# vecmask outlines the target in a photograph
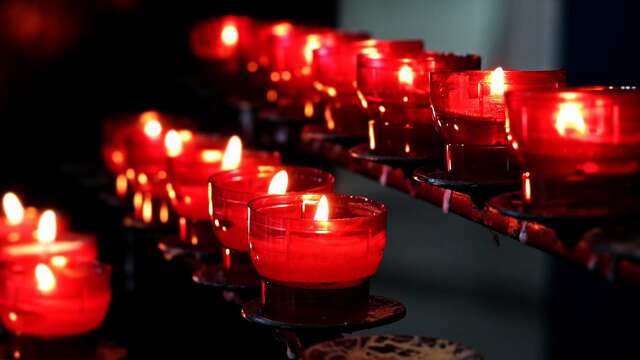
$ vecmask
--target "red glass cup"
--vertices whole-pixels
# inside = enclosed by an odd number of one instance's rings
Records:
[[[358,54],[358,71],[357,86],[363,97],[363,103],[372,119],[369,125],[369,145],[372,152],[381,155],[408,158],[438,158],[441,154],[442,142],[436,132],[430,107],[429,90],[430,72],[444,70],[479,69],[481,60],[478,55],[461,55],[433,52],[417,52],[411,53],[391,52],[384,54]]]
[[[366,282],[377,270],[382,258],[386,242],[386,232],[387,210],[384,205],[363,197],[333,194],[327,195],[329,206],[328,221],[313,220],[322,194],[289,194],[285,195],[262,197],[249,202],[250,215],[249,228],[250,256],[259,275],[271,282],[288,287],[318,289],[356,287]]]
[[[285,31],[274,31],[270,39],[270,59],[269,63],[270,73],[269,77],[270,83],[266,96],[268,101],[277,105],[278,112],[282,117],[295,119],[316,118],[321,114],[322,108],[319,104],[321,99],[318,93],[313,89],[312,68],[313,51],[322,47],[330,47],[339,44],[369,39],[369,35],[365,33],[348,33],[340,32],[330,28],[322,28],[294,26]]]
[[[36,264],[5,263],[0,266],[0,318],[5,328],[15,334],[46,338],[72,336],[89,332],[99,327],[106,315],[111,299],[111,267],[103,264],[92,262],[88,263],[70,264],[60,267],[44,264]],[[42,271],[42,266],[47,267]]]
[[[565,74],[564,70],[550,71],[504,71],[497,69],[493,71],[436,72],[431,75],[431,100],[437,129],[445,142],[445,168],[449,175],[456,180],[473,181],[481,182],[485,181],[496,182],[517,180],[519,173],[513,153],[507,142],[505,127],[505,115],[504,92],[514,90],[557,89],[565,86]]]
[[[59,233],[54,241],[50,243],[40,243],[33,237],[15,242],[3,244],[0,248],[0,263],[8,262],[27,263],[36,263],[44,259],[49,259],[56,258],[54,262],[66,263],[89,262],[97,260],[97,249],[95,236],[90,234],[78,233],[67,231]]]
[[[357,55],[361,53],[415,52],[423,50],[423,40],[369,40],[338,43],[333,46],[325,46],[314,51],[312,66],[314,87],[323,95],[325,106],[323,113],[327,130],[336,134],[348,136],[366,136],[368,129],[368,115],[362,106],[356,90],[357,70]]]
[[[523,167],[523,185],[522,190],[524,202],[532,212],[563,212],[575,209],[603,209],[627,211],[632,210],[640,198],[639,188],[640,162],[640,90],[627,88],[578,88],[559,91],[509,91],[506,95],[508,114],[508,129],[512,144]]]
[[[287,190],[289,192],[332,192],[335,178],[329,173],[312,168],[296,167],[259,166],[217,173],[209,178],[211,214],[214,229],[222,245],[233,250],[246,253],[250,250],[247,236],[248,230],[248,216],[247,203],[257,197],[266,195],[271,179],[281,168],[287,171],[289,180]]]

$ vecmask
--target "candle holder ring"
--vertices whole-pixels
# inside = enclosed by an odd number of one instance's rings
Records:
[[[358,159],[372,161],[396,167],[406,168],[410,167],[414,167],[431,163],[437,164],[441,163],[441,159],[436,157],[430,157],[426,156],[422,157],[410,157],[378,154],[371,150],[368,144],[360,144],[349,149],[349,152],[352,157]]]
[[[341,144],[350,145],[355,145],[366,141],[366,136],[343,134],[332,132],[328,130],[323,126],[315,124],[304,125],[301,134],[301,140],[305,142],[320,141],[328,141]]]

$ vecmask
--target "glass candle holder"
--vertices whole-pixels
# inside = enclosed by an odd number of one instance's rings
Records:
[[[64,263],[73,262],[82,262],[95,261],[97,258],[97,249],[95,235],[69,232],[67,231],[60,234],[51,242],[46,243],[40,242],[31,236],[30,239],[24,239],[16,242],[4,244],[0,247],[0,262],[35,263],[44,259],[46,260],[55,258],[54,262]]]
[[[422,40],[372,40],[339,43],[332,46],[325,46],[314,51],[312,66],[314,87],[323,95],[325,106],[323,113],[326,129],[333,133],[348,136],[366,136],[368,132],[368,116],[361,106],[361,102],[357,95],[356,87],[357,71],[357,55],[363,53],[418,52],[422,50],[423,46]]]
[[[633,209],[639,199],[640,145],[640,90],[626,88],[602,88],[567,89],[562,91],[509,91],[506,96],[508,115],[507,129],[511,142],[523,167],[522,190],[524,202],[532,212],[559,211],[600,208],[627,211]]]
[[[369,146],[371,151],[380,155],[413,158],[436,158],[441,155],[442,143],[436,132],[430,107],[429,88],[430,73],[434,71],[446,70],[479,69],[481,60],[478,55],[461,55],[433,52],[416,52],[412,53],[391,52],[384,54],[358,54],[357,86],[363,98],[362,105],[365,106],[372,120],[369,124]]]
[[[355,287],[367,281],[377,270],[382,258],[386,242],[386,232],[387,210],[383,204],[359,196],[337,195],[326,195],[329,206],[328,220],[314,220],[321,194],[291,194],[258,198],[249,203],[250,214],[249,229],[250,255],[256,269],[260,276],[272,282],[290,287],[313,288],[340,288]]]
[[[244,168],[215,174],[209,179],[210,199],[210,212],[214,229],[222,245],[233,250],[245,253],[249,251],[247,215],[248,217],[247,204],[254,198],[266,195],[272,178],[280,170],[285,169],[288,175],[288,181],[287,192],[316,192],[323,193],[332,191],[335,180],[332,174],[317,169],[301,167],[258,166],[253,168]]]
[[[516,179],[519,173],[511,149],[507,144],[507,138],[505,130],[505,115],[504,92],[511,91],[541,89],[557,89],[565,86],[565,72],[561,70],[555,71],[504,71],[499,68],[493,71],[438,72],[431,75],[431,100],[437,128],[445,143],[445,167],[450,176],[458,180],[473,181],[498,181]]]
[[[9,243],[14,243],[20,241],[32,239],[34,231],[37,230],[39,213],[37,209],[33,207],[22,208],[21,203],[19,206],[20,210],[6,209],[2,209],[5,211],[18,211],[22,213],[22,217],[18,222],[14,215],[12,221],[9,220],[10,216],[5,215],[0,217],[0,244]]]
[[[111,267],[103,264],[93,263],[70,264],[58,267],[50,264],[27,264],[5,263],[0,266],[0,318],[5,328],[15,334],[46,338],[72,336],[89,332],[99,327],[106,315],[111,299]]]
[[[302,119],[318,117],[322,110],[319,105],[320,97],[313,88],[312,67],[313,51],[322,47],[329,47],[342,43],[346,43],[368,39],[369,35],[365,33],[343,33],[330,28],[303,27],[297,26],[296,27],[284,28],[274,31],[270,39],[270,85],[266,95],[268,100],[277,106],[279,114],[286,118]]]

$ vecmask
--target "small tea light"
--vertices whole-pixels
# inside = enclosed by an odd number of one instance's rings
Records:
[[[513,146],[523,167],[522,190],[524,203],[534,212],[600,208],[627,211],[634,209],[640,196],[638,190],[640,171],[640,129],[637,124],[640,114],[640,91],[633,88],[610,88],[601,87],[538,91],[509,91],[506,96],[508,111],[507,130]]]
[[[362,103],[372,119],[369,125],[369,140],[370,150],[380,155],[408,158],[437,158],[441,155],[442,143],[435,130],[429,96],[429,85],[430,73],[435,71],[480,69],[481,58],[476,55],[462,55],[434,52],[390,52],[385,54],[375,53],[358,55],[357,87],[363,99]]]
[[[32,232],[28,237],[16,242],[7,243],[0,246],[0,262],[33,263],[43,260],[55,259],[54,262],[61,263],[91,261],[95,261],[97,254],[95,237],[87,234],[72,233],[67,231],[63,232],[59,235],[57,233],[58,222],[55,214],[52,210],[45,210],[40,217],[36,231]]]
[[[254,198],[269,194],[280,194],[286,192],[332,192],[335,179],[331,174],[317,169],[301,167],[258,166],[251,168],[242,168],[213,175],[209,180],[210,198],[210,212],[213,223],[214,229],[222,245],[233,250],[245,253],[249,251],[247,215],[248,217],[247,204]]]
[[[434,113],[436,117],[436,126],[446,145],[445,152],[446,170],[455,178],[461,180],[496,180],[509,179],[518,175],[514,171],[510,148],[507,144],[507,136],[505,130],[505,115],[504,92],[540,89],[557,89],[565,86],[565,72],[561,70],[555,71],[517,71],[498,68],[492,71],[435,72],[431,78],[431,99]]]
[[[106,265],[95,263],[56,264],[47,262],[39,263],[4,263],[0,265],[0,318],[4,327],[14,334],[31,336],[43,338],[60,337],[79,335],[93,330],[100,326],[106,315],[111,298],[111,268]]]
[[[423,44],[422,40],[377,40],[372,39],[363,41],[341,42],[334,45],[322,47],[314,51],[312,66],[313,72],[313,86],[323,94],[325,102],[324,116],[326,129],[331,132],[342,135],[361,136],[367,136],[367,124],[369,117],[361,105],[361,101],[356,92],[357,56],[361,53],[371,53],[382,54],[392,52],[418,52],[422,50]]]
[[[2,205],[4,216],[0,218],[0,242],[16,242],[22,240],[33,238],[33,232],[36,230],[38,221],[38,212],[35,208],[31,207],[24,208],[20,199],[14,192],[8,192],[3,195],[2,201]]]
[[[288,195],[262,197],[249,202],[249,238],[251,258],[259,275],[271,282],[290,287],[327,289],[353,287],[365,283],[377,270],[382,258],[386,242],[387,208],[382,204],[360,196],[308,194],[286,194]]]

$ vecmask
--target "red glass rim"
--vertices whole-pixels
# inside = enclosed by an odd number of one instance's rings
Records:
[[[76,270],[81,269],[92,270],[96,273],[103,274],[110,277],[112,270],[112,266],[109,264],[101,262],[97,260],[93,261],[78,261],[70,262],[70,264],[62,268],[57,267],[49,264],[47,261],[43,260],[44,264],[57,271],[67,269]],[[35,262],[16,262],[10,261],[8,262],[0,262],[0,272],[19,273],[24,273],[33,269],[39,263]]]
[[[316,186],[312,186],[307,189],[292,190],[292,193],[305,192],[311,193],[321,191],[327,188],[332,189],[335,182],[335,178],[331,173],[311,167],[283,166],[269,165],[257,165],[259,166],[248,168],[242,168],[220,172],[213,175],[208,179],[214,193],[218,189],[228,194],[233,194],[239,197],[256,194],[261,195],[267,195],[268,182],[263,191],[259,191],[245,190],[242,186],[238,186],[240,182],[249,179],[271,179],[278,171],[283,170],[287,171],[289,178],[295,177],[315,180]]]
[[[517,84],[522,85],[535,84],[543,80],[555,79],[560,81],[566,79],[566,71],[563,69],[559,69],[555,70],[504,70],[504,85],[511,85],[517,78]],[[491,70],[476,70],[454,71],[436,71],[431,73],[431,84],[445,81],[452,76],[464,76],[468,77],[470,82],[486,83],[490,83],[490,76],[495,69]]]
[[[640,107],[640,90],[634,86],[582,86],[580,87],[572,87],[560,89],[540,89],[507,91],[504,96],[508,99],[513,99],[535,101],[563,101],[596,99],[609,100],[627,103],[631,106]]]
[[[418,51],[416,52],[391,52],[379,54],[358,54],[358,67],[363,68],[374,68],[385,69],[390,68],[394,70],[405,64],[418,63],[432,63],[433,67],[431,71],[438,71],[444,69],[449,72],[459,71],[469,69],[479,69],[481,65],[481,56],[476,54],[461,54],[449,52],[427,51]]]
[[[268,209],[283,206],[300,204],[300,207],[306,201],[318,202],[322,196],[326,196],[329,204],[329,209],[339,206],[351,205],[366,206],[366,210],[371,211],[368,215],[328,218],[327,222],[336,223],[349,222],[357,220],[369,220],[382,217],[386,217],[388,211],[386,205],[382,203],[363,196],[356,195],[336,194],[322,194],[309,192],[309,193],[296,193],[281,195],[272,195],[262,196],[252,200],[247,204],[250,212],[258,214],[267,217],[276,221],[281,221],[293,224],[303,225],[316,221],[312,219],[296,217],[289,217],[274,215],[266,212]],[[329,214],[333,214],[330,210]]]

